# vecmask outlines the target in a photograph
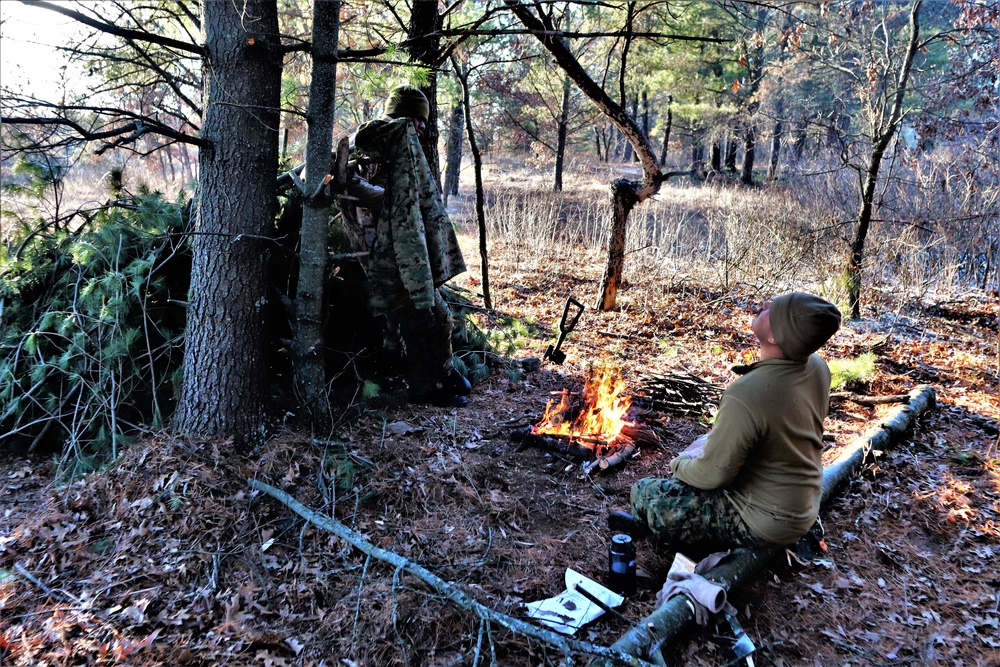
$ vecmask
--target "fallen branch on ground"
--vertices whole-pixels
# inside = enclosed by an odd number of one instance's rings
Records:
[[[831,399],[847,400],[857,404],[870,406],[895,403],[906,403],[910,398],[909,394],[901,394],[882,396],[866,396],[857,394],[850,392],[838,392],[829,394]]]
[[[598,656],[618,665],[626,665],[638,667],[653,667],[649,663],[622,652],[586,642],[572,639],[486,607],[467,594],[458,586],[442,579],[421,566],[393,552],[379,548],[368,541],[362,535],[333,518],[314,511],[299,502],[292,496],[274,487],[254,479],[248,479],[248,483],[253,489],[263,492],[283,504],[308,522],[343,539],[367,555],[374,557],[416,577],[456,605],[474,614],[482,620],[495,623],[516,633],[537,640],[563,652],[567,656],[574,652]]]

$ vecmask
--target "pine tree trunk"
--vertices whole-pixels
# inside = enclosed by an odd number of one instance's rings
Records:
[[[202,19],[208,63],[204,69],[204,113],[201,136],[212,145],[200,151],[200,195],[193,239],[192,297],[188,315],[181,396],[174,426],[179,432],[206,436],[233,437],[244,442],[264,436],[266,372],[263,311],[266,300],[268,244],[264,240],[273,228],[276,201],[274,172],[277,164],[281,63],[276,0],[245,0],[237,4],[205,0]]]
[[[330,204],[317,204],[312,197],[322,189],[330,169],[335,102],[340,0],[314,0],[311,54],[312,66],[307,114],[306,187],[301,235],[292,350],[296,391],[304,412],[303,417],[315,434],[325,434],[332,423],[326,389],[323,325],[324,315],[324,283],[327,269]]]
[[[437,82],[437,69],[441,63],[441,53],[439,33],[442,24],[437,1],[423,0],[413,2],[408,30],[408,36],[410,43],[408,50],[413,61],[427,68],[428,83],[421,88],[429,102],[429,116],[424,133],[421,137],[421,143],[428,161],[434,182],[441,186],[441,180],[438,147],[439,136],[438,125]]]

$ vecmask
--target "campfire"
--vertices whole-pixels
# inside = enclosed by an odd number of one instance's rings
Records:
[[[658,439],[652,431],[639,423],[638,413],[626,391],[626,385],[617,368],[605,368],[592,371],[580,393],[571,392],[567,389],[557,392],[547,405],[543,416],[537,424],[514,431],[511,437],[513,441],[559,453],[584,462],[586,471],[605,469],[621,463],[634,454],[638,443],[658,444]]]

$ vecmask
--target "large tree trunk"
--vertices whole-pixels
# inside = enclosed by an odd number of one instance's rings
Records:
[[[267,285],[267,238],[272,228],[276,206],[275,171],[277,164],[281,65],[276,0],[244,0],[239,3],[205,0],[202,20],[207,58],[204,74],[204,114],[201,136],[212,145],[200,151],[200,192],[193,244],[192,297],[188,316],[181,396],[174,426],[179,432],[250,440],[263,436],[265,420],[264,399],[268,364],[265,358],[263,310]]]
[[[310,426],[315,433],[326,433],[332,423],[326,391],[323,327],[324,285],[327,267],[330,208],[328,203],[316,203],[315,198],[323,188],[330,169],[335,101],[340,0],[314,0],[312,42],[311,48],[312,68],[307,114],[306,187],[302,222],[292,351],[296,390]]]
[[[562,177],[563,173],[568,130],[569,108],[571,82],[569,77],[564,77],[560,113],[558,121],[556,156],[553,190],[557,192],[562,191],[563,185]]]
[[[862,273],[867,235],[871,224],[877,183],[882,160],[900,124],[908,80],[919,41],[919,30],[918,15],[922,0],[914,0],[909,19],[910,35],[907,50],[899,69],[896,88],[888,120],[884,125],[873,127],[873,147],[868,166],[864,173],[856,234],[851,246],[847,269],[848,285],[848,295],[852,319],[860,319],[860,297],[862,282]]]

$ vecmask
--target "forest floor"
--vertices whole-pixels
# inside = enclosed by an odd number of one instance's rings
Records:
[[[573,296],[589,306],[562,348],[568,360],[513,379],[500,367],[475,387],[468,406],[459,410],[408,406],[402,391],[388,391],[357,418],[338,424],[337,437],[320,441],[284,432],[251,453],[225,442],[191,441],[152,433],[129,448],[115,465],[68,484],[55,480],[51,463],[3,455],[0,466],[0,665],[525,665],[570,664],[558,650],[477,618],[412,576],[299,519],[287,507],[249,488],[247,479],[263,480],[357,531],[373,544],[426,568],[490,608],[523,619],[524,604],[562,592],[566,567],[603,582],[608,565],[607,512],[627,507],[630,484],[642,477],[663,474],[671,457],[709,427],[705,419],[651,411],[641,417],[661,437],[661,447],[644,447],[622,466],[589,475],[560,455],[512,444],[511,430],[539,418],[552,392],[579,389],[591,365],[621,368],[630,392],[638,393],[647,374],[690,374],[724,386],[734,378],[730,368],[754,348],[749,312],[762,296],[748,290],[710,291],[693,279],[648,285],[639,275],[623,288],[614,312],[593,311],[603,258],[581,251],[559,266],[497,263],[489,279],[496,310],[535,323],[539,333],[517,356],[538,358],[555,338],[566,297]],[[1000,307],[994,294],[918,300],[870,290],[861,322],[848,323],[822,352],[828,359],[875,353],[876,375],[851,391],[876,396],[906,393],[922,383],[934,387],[938,405],[918,420],[909,438],[868,464],[821,512],[827,551],[806,565],[779,560],[729,594],[762,665],[1000,665],[1000,392]],[[664,650],[667,665],[725,665],[732,638],[719,629],[693,627]],[[835,399],[828,422],[827,463],[892,408]],[[640,541],[637,564],[650,580],[619,609],[634,624],[649,615],[675,552]],[[577,639],[607,647],[629,630],[630,622],[606,614],[578,632]],[[478,269],[474,267],[457,284],[478,289]],[[470,236],[466,257],[479,256]]]

